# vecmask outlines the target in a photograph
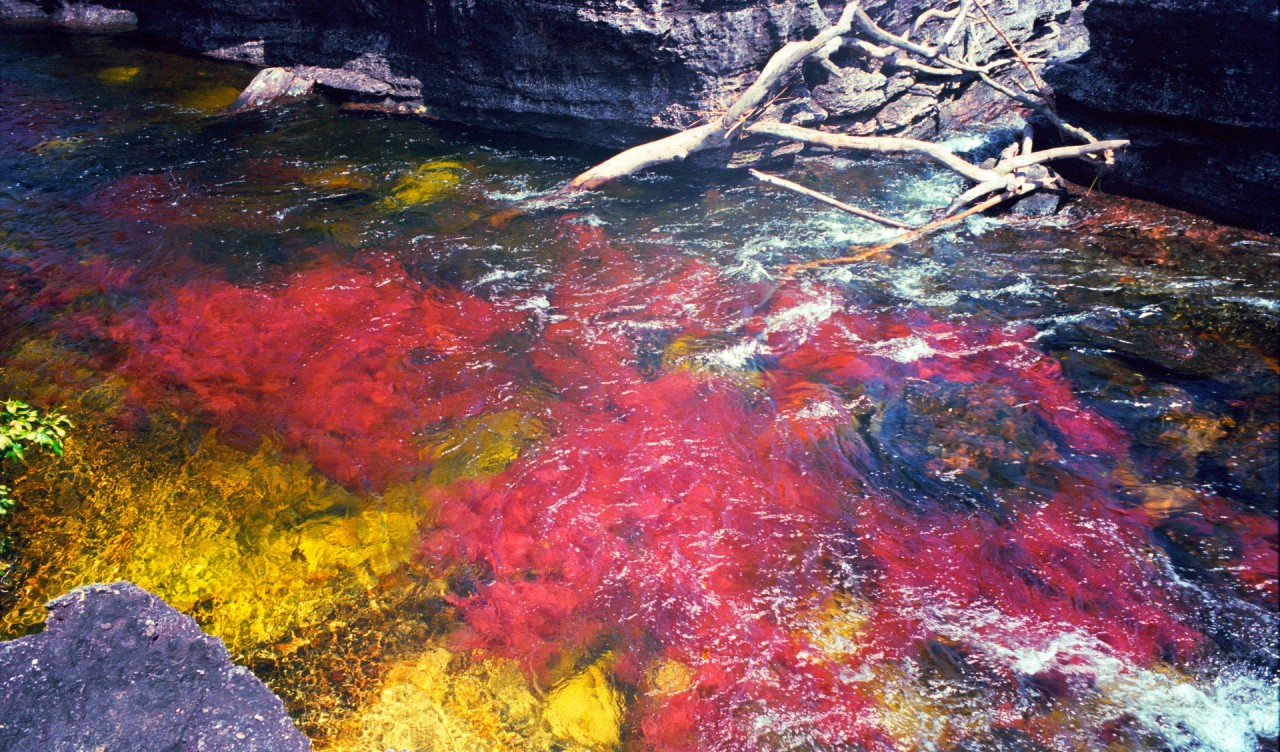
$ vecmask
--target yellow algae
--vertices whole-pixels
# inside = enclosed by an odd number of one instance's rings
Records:
[[[238,88],[224,85],[197,89],[185,92],[178,97],[177,104],[186,109],[196,110],[207,113],[215,113],[224,110],[236,100],[240,93]]]
[[[225,640],[232,652],[281,637],[298,627],[323,621],[338,603],[366,593],[383,576],[408,562],[416,548],[418,522],[425,512],[416,493],[365,500],[318,476],[305,463],[284,461],[267,447],[250,456],[221,444],[214,433],[180,420],[156,420],[146,442],[123,441],[85,415],[63,459],[19,481],[15,495],[23,506],[17,523],[24,543],[22,575],[13,584],[18,605],[0,623],[0,632],[14,634],[40,622],[44,601],[83,583],[128,579],[156,593],[178,609],[196,615],[204,628]],[[181,446],[194,441],[189,455]]]
[[[763,374],[757,369],[753,368],[745,360],[738,364],[728,351],[740,342],[729,335],[698,336],[682,335],[677,337],[663,350],[661,360],[663,370],[683,370],[693,373],[721,377],[728,376],[745,388],[759,388],[763,386]]]
[[[600,659],[558,685],[548,697],[544,715],[554,734],[562,739],[573,741],[589,749],[596,750],[612,748],[620,744],[620,728],[622,716],[622,697],[614,685],[611,672],[612,655],[607,654]]]
[[[502,472],[524,452],[545,437],[548,429],[544,422],[517,410],[508,410],[483,415],[462,421],[451,428],[431,433],[421,454],[424,460],[433,463],[428,482],[439,485],[447,484],[458,480],[496,474]]]
[[[877,719],[879,727],[898,742],[902,749],[933,749],[948,748],[950,744],[986,730],[991,722],[989,711],[977,698],[970,698],[948,686],[931,686],[921,678],[914,664],[903,666],[888,663],[875,666],[874,694],[879,700]]]
[[[869,619],[870,605],[845,593],[837,593],[827,600],[822,606],[804,619],[807,626],[805,631],[812,644],[821,650],[830,659],[840,661],[856,655],[862,647]]]
[[[46,155],[72,152],[79,148],[85,140],[81,137],[69,137],[67,138],[55,138],[46,140],[31,148],[32,152],[37,154]]]
[[[98,421],[116,416],[119,412],[125,382],[118,376],[104,377],[94,366],[90,355],[60,344],[55,337],[29,339],[9,352],[0,371],[0,384],[4,385],[6,395],[20,396],[29,403],[50,407],[67,405],[69,410],[92,413]]]
[[[384,688],[386,675],[394,667],[422,653],[452,628],[457,614],[444,600],[447,584],[415,570],[412,565],[383,578],[368,593],[339,605],[321,624],[295,630],[284,639],[263,644],[236,659],[248,665],[280,695],[295,722],[313,741],[317,750],[331,749],[342,739],[351,740],[360,727],[358,714],[373,706]]]
[[[329,748],[335,752],[379,752],[390,749],[407,752],[434,752],[441,749],[467,752],[565,749],[553,736],[542,716],[542,705],[514,663],[502,660],[486,660],[470,666],[453,667],[455,655],[438,646],[396,663],[385,673],[380,689],[369,704],[357,710],[345,731]]]
[[[98,79],[106,83],[119,84],[129,82],[136,78],[141,74],[142,70],[141,66],[113,66],[101,70],[97,75]]]
[[[399,178],[392,188],[390,195],[380,203],[385,208],[401,208],[433,202],[451,193],[468,170],[462,163],[454,161],[436,161],[426,163]]]
[[[691,687],[695,673],[693,669],[684,663],[674,660],[666,660],[649,670],[646,674],[646,689],[653,693],[665,695],[677,694],[685,691]]]

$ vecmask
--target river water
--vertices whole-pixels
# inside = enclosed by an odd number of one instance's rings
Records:
[[[513,211],[603,155],[419,121],[348,116],[322,100],[232,117],[219,114],[254,72],[149,46],[143,39],[28,30],[0,32],[0,395],[67,412],[76,422],[65,456],[6,466],[17,508],[1,522],[0,636],[38,630],[45,601],[83,583],[131,579],[192,616],[277,693],[319,750],[553,749],[1248,750],[1277,747],[1277,436],[1280,431],[1280,245],[1271,239],[1136,202],[1090,194],[1050,221],[983,219],[853,264],[783,278],[779,269],[887,236],[883,229],[734,176],[692,171],[643,177],[564,207]],[[917,222],[956,192],[954,178],[918,164],[846,159],[800,163],[785,174],[873,209]],[[999,149],[1004,133],[954,140],[973,152]]]

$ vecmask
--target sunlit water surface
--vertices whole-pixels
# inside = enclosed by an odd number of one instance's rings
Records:
[[[602,156],[414,121],[347,116],[320,100],[234,117],[219,115],[253,71],[145,47],[141,39],[28,32],[0,33],[0,394],[68,411],[77,423],[65,455],[10,468],[17,508],[2,524],[9,546],[0,565],[0,634],[11,637],[39,628],[46,600],[86,582],[132,579],[195,618],[276,691],[319,750],[577,749],[1274,750],[1277,731],[1276,524],[1280,248],[1270,240],[1152,207],[1093,195],[1053,221],[982,220],[853,265],[779,280],[781,267],[885,236],[882,229],[725,174],[649,176],[561,208],[511,211]],[[841,160],[800,164],[787,173],[876,210],[918,220],[955,192],[953,178],[917,164]]]

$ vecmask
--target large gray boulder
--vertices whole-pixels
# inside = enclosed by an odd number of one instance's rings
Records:
[[[143,750],[151,752],[305,752],[311,744],[289,719],[280,700],[245,668],[234,665],[221,641],[202,632],[194,621],[134,584],[122,582],[80,587],[50,603],[44,632],[0,644],[0,751],[81,752],[97,750]]]

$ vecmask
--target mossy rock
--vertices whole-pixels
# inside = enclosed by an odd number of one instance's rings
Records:
[[[453,193],[456,188],[468,171],[467,166],[455,161],[435,161],[426,163],[399,178],[392,188],[389,196],[383,200],[382,207],[389,209],[398,209],[427,204],[437,201]]]

